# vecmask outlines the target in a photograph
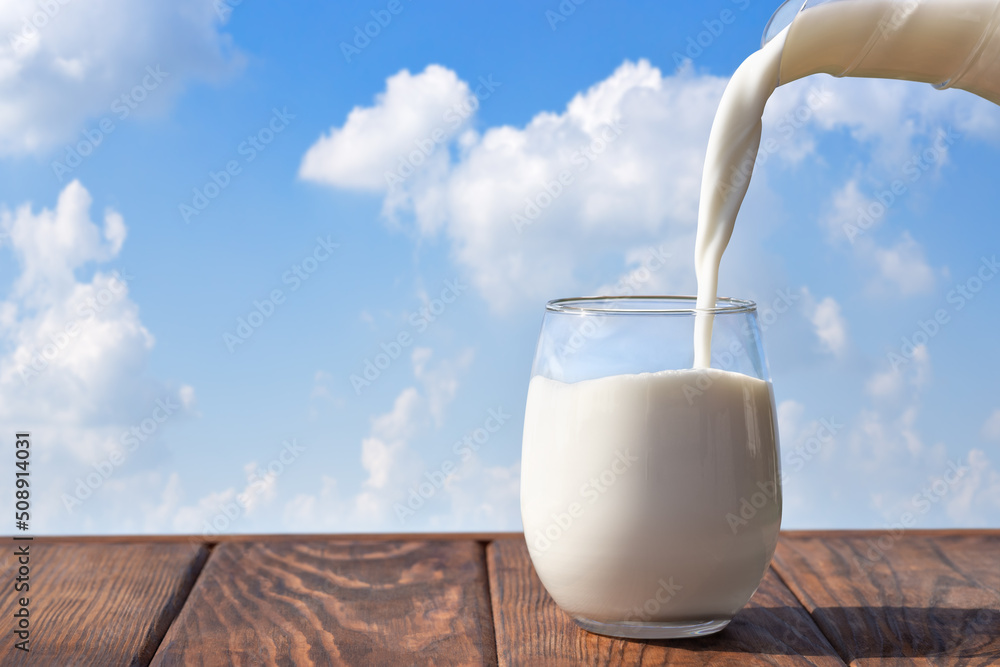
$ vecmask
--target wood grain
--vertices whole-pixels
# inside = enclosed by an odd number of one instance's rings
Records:
[[[234,542],[282,542],[339,541],[344,542],[367,541],[469,541],[488,542],[493,540],[521,537],[521,532],[444,532],[440,533],[422,532],[400,533],[333,533],[318,534],[306,533],[201,534],[137,535],[78,535],[36,536],[34,541],[48,543],[192,543],[212,546],[216,544]],[[0,536],[0,541],[10,541],[12,535]]]
[[[330,540],[302,542],[225,543],[216,547],[185,608],[171,628],[153,660],[153,665],[411,665],[415,664],[476,665],[496,663],[483,545],[475,541],[348,542]]]
[[[0,653],[3,665],[147,665],[182,605],[209,554],[204,545],[178,544],[50,544],[31,542],[6,543],[0,574],[0,590],[5,591],[0,604],[3,632]],[[29,600],[31,641],[29,654],[15,648],[11,621],[17,599],[24,594]],[[29,591],[14,595],[13,586],[19,564],[14,554],[16,545],[29,544]]]
[[[285,533],[224,534],[118,535],[80,535],[36,536],[34,541],[46,543],[194,543],[210,545],[232,542],[297,542],[318,541],[471,541],[488,542],[501,539],[516,539],[522,537],[522,532],[506,532],[382,533],[337,533],[333,534]],[[788,538],[799,537],[877,537],[880,533],[876,531],[841,530],[795,530],[781,532],[782,537]],[[1000,536],[1000,529],[913,529],[907,535],[931,537],[952,536]],[[0,536],[0,541],[9,541],[12,535]]]
[[[533,570],[524,540],[505,539],[490,543],[487,552],[499,664],[504,665],[709,665],[843,665],[841,661],[800,604],[776,576],[770,571],[749,605],[721,633],[698,639],[647,641],[611,639],[583,631],[552,601]]]
[[[798,536],[782,539],[772,565],[808,610],[844,660],[853,665],[897,664],[934,665],[1000,665],[1000,534],[959,534],[936,536],[882,533],[870,533],[851,536],[831,537]]]

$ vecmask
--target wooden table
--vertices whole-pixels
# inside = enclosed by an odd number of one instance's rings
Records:
[[[186,538],[37,538],[31,543],[30,654],[13,649],[14,578],[18,566],[10,537],[1,572],[0,661],[4,665],[327,665],[498,664],[509,665],[646,664],[717,665],[1000,665],[1000,531],[910,531],[900,535],[877,532],[783,532],[771,569],[750,603],[723,632],[706,638],[668,641],[617,640],[585,633],[554,605],[534,574],[521,535],[245,536],[210,542]]]

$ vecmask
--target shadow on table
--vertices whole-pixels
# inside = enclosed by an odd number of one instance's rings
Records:
[[[728,627],[718,634],[696,639],[650,641],[645,643],[694,651],[741,652],[762,654],[820,656],[834,654],[848,661],[861,658],[930,656],[945,655],[952,657],[994,657],[1000,665],[1000,610],[974,609],[898,607],[833,607],[816,609],[809,619],[800,607],[755,607],[742,610]]]

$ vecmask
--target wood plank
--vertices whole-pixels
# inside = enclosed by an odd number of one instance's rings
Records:
[[[351,542],[362,541],[470,541],[487,542],[497,539],[504,539],[520,537],[522,532],[501,532],[387,533],[339,533],[313,534],[299,533],[249,534],[203,534],[187,535],[181,534],[159,535],[85,535],[35,536],[35,542],[56,543],[190,543],[212,545],[233,542],[269,542],[282,541],[286,542],[333,541]],[[12,536],[0,536],[0,541],[10,541]]]
[[[885,534],[886,530],[830,529],[820,530],[782,530],[780,534],[785,538],[797,538],[801,537],[820,538],[862,538],[866,539],[877,538]],[[936,528],[938,529],[909,529],[906,535],[932,538],[937,537],[972,537],[979,536],[1000,538],[1000,529]]]
[[[310,534],[288,533],[259,534],[181,535],[177,534],[165,535],[86,535],[36,536],[35,540],[48,543],[195,543],[211,545],[232,542],[269,542],[278,541],[295,542],[336,540],[341,541],[470,541],[489,542],[495,540],[520,538],[524,534],[517,532],[446,532],[442,533],[342,533]],[[782,537],[860,537],[867,536],[877,538],[884,531],[832,530],[794,530],[781,532]],[[1000,529],[921,529],[911,530],[908,534],[932,537],[945,536],[1000,536]],[[8,536],[0,536],[0,541],[12,539]]]
[[[346,542],[331,540],[298,543],[282,541],[225,543],[216,547],[186,606],[166,636],[152,665],[235,665],[426,664],[477,665],[495,663],[496,659],[483,545],[472,541]]]
[[[763,665],[843,665],[833,648],[824,638],[806,611],[773,572],[769,572],[748,606],[721,633],[696,639],[648,641],[614,639],[589,633],[579,628],[550,598],[534,571],[523,539],[497,540],[488,546],[487,554],[499,663],[503,665],[567,665],[590,664],[625,665],[703,665],[714,664]]]
[[[782,539],[772,565],[811,614],[844,660],[855,666],[884,664],[892,659],[908,659],[906,664],[927,665],[1000,665],[1000,535],[970,533],[934,537],[917,534],[864,533],[840,538],[804,536]]]
[[[49,544],[33,541],[6,544],[0,575],[0,589],[5,592],[0,603],[0,617],[5,618],[2,651],[4,665],[144,665],[148,663],[183,604],[210,551],[201,544]],[[20,594],[13,594],[19,564],[14,545],[29,544],[29,584],[30,653],[15,649],[11,620]]]

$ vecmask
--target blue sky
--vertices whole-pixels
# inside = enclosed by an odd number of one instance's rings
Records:
[[[39,19],[40,3],[18,0],[0,10],[0,416],[3,433],[30,428],[34,438],[34,530],[51,533],[517,530],[520,435],[532,354],[546,299],[612,290],[656,251],[672,259],[638,287],[649,293],[693,293],[693,237],[702,160],[714,109],[731,72],[757,47],[772,6],[748,2],[581,4],[564,17],[557,2],[459,6],[410,2],[262,3],[69,3]],[[779,409],[785,479],[785,528],[890,527],[909,512],[916,526],[996,526],[1000,520],[1000,358],[995,349],[1000,280],[991,280],[997,248],[995,166],[1000,148],[1000,109],[966,93],[901,82],[836,80],[824,75],[779,88],[765,115],[764,151],[722,270],[721,292],[759,301]],[[573,182],[520,231],[511,223],[562,169]],[[412,513],[401,513],[413,488],[429,480],[441,483]],[[390,192],[384,176],[401,162],[421,162]],[[382,19],[377,36],[344,49],[369,22]],[[581,151],[610,126],[619,130],[599,152]],[[385,365],[368,386],[359,383],[368,362]]]

